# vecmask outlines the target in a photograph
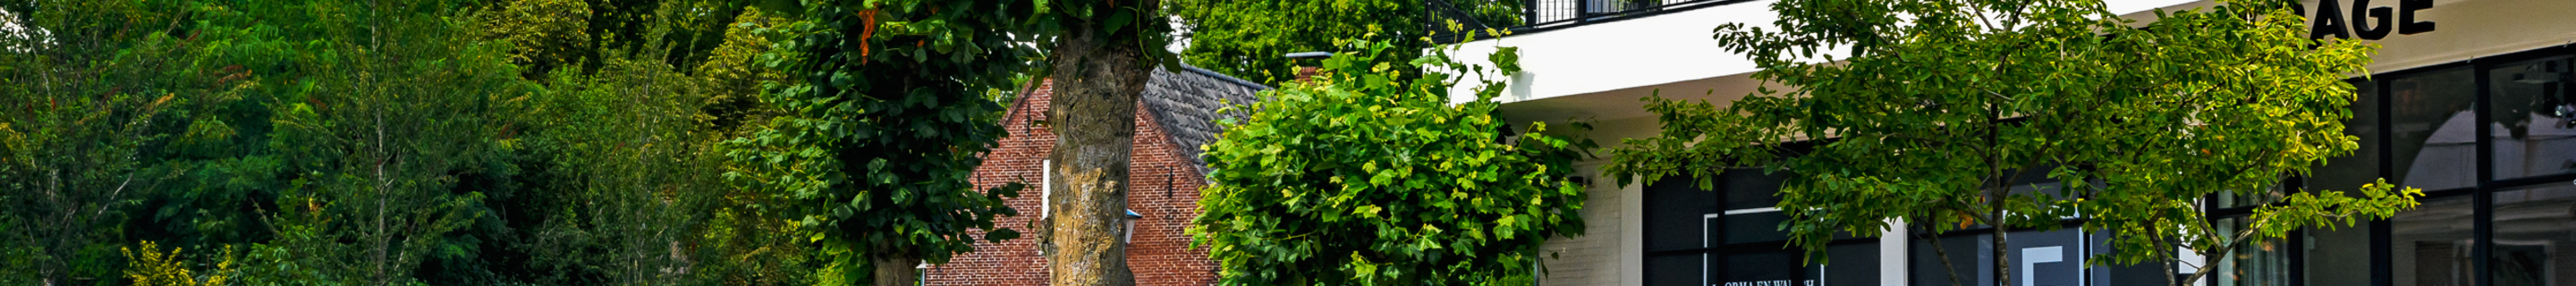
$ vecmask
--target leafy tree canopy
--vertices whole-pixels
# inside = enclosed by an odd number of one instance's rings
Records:
[[[992,225],[995,216],[1017,215],[1002,199],[1016,195],[1019,185],[977,190],[967,179],[1003,132],[999,123],[1003,106],[986,92],[1013,88],[1011,78],[1036,63],[1038,54],[1027,42],[1035,36],[1008,34],[1025,24],[1006,12],[1032,9],[1009,2],[981,1],[806,2],[805,19],[779,27],[794,36],[760,59],[760,64],[786,71],[787,80],[762,96],[783,111],[763,129],[727,142],[732,159],[744,165],[726,175],[787,199],[772,210],[799,222],[810,241],[822,242],[818,258],[826,261],[821,283],[840,285],[862,280],[867,261],[879,259],[920,260],[941,264],[953,255],[973,250],[969,229],[986,231],[984,238],[993,241],[1016,238],[1018,232]]]
[[[1180,56],[1194,65],[1276,86],[1294,78],[1293,64],[1283,56],[1287,53],[1337,50],[1336,39],[1361,39],[1387,42],[1398,46],[1389,52],[1397,58],[1410,58],[1431,47],[1430,43],[1416,40],[1432,35],[1440,27],[1449,27],[1448,21],[1477,22],[1489,27],[1508,27],[1523,23],[1520,0],[1289,0],[1168,0],[1164,6],[1179,23],[1187,27],[1187,45]],[[1466,16],[1461,19],[1446,15]]]
[[[2157,12],[2158,20],[2145,25],[2113,15],[2098,1],[1784,0],[1772,6],[1782,14],[1774,30],[1727,24],[1715,34],[1725,51],[1747,55],[1763,69],[1752,76],[1784,87],[1726,105],[1655,98],[1644,99],[1663,124],[1660,135],[1627,140],[1608,169],[1623,181],[1688,175],[1704,190],[1727,168],[1750,167],[1789,174],[1780,194],[1792,241],[1817,255],[1836,234],[1880,235],[1894,218],[1938,232],[1971,224],[2054,229],[2062,218],[2082,217],[2085,229],[2112,230],[2114,251],[2091,260],[2130,263],[2171,259],[2176,246],[2216,255],[2243,241],[2278,238],[2301,227],[2331,227],[2384,217],[2415,205],[2416,189],[2394,190],[2386,184],[2285,189],[2279,183],[2358,146],[2342,131],[2355,95],[2344,77],[2363,73],[2372,45],[2308,40],[2291,1],[2238,1],[2207,9]],[[2280,198],[2255,210],[2244,233],[2215,232],[2196,200],[2210,194]],[[2032,181],[2055,181],[2063,186],[2011,191]],[[1816,140],[1813,149],[1792,150],[1780,142]],[[1994,267],[2001,274],[2009,264],[1999,259]],[[2323,190],[2358,188],[2356,193]]]
[[[1545,124],[1530,123],[1527,132],[1510,139],[1507,122],[1495,115],[1501,83],[1485,82],[1477,89],[1477,101],[1452,105],[1446,92],[1456,79],[1442,73],[1402,80],[1395,66],[1420,65],[1439,70],[1484,72],[1484,68],[1459,65],[1441,53],[1415,58],[1396,57],[1402,48],[1388,42],[1361,42],[1323,62],[1322,73],[1313,83],[1295,83],[1259,95],[1267,100],[1231,108],[1250,115],[1243,120],[1224,119],[1225,132],[1207,148],[1214,184],[1205,191],[1191,233],[1194,244],[1208,247],[1210,256],[1221,264],[1222,285],[1482,285],[1531,276],[1542,242],[1551,237],[1583,234],[1584,185],[1567,181],[1573,164],[1592,144],[1542,133]],[[1515,72],[1510,48],[1494,56],[1504,74]]]

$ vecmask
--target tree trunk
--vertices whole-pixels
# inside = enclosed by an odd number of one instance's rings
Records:
[[[1992,225],[1993,238],[1991,242],[1993,262],[1993,275],[1996,285],[2005,286],[2012,286],[2014,276],[2010,275],[2010,268],[2009,255],[2013,252],[2008,248],[2007,231],[2002,223]],[[2002,218],[2002,213],[1998,211],[1993,214],[1997,218]]]
[[[921,263],[919,259],[904,257],[884,257],[873,259],[874,277],[872,285],[877,286],[908,286],[915,285],[918,274],[916,266]]]
[[[1054,49],[1055,81],[1048,120],[1059,140],[1050,158],[1057,163],[1054,185],[1060,193],[1051,196],[1053,211],[1046,231],[1053,249],[1048,256],[1051,285],[1110,286],[1134,285],[1132,274],[1126,265],[1124,245],[1118,239],[1116,228],[1123,217],[1139,96],[1151,70],[1132,33],[1103,32],[1095,27],[1071,27]]]
[[[2174,286],[2180,285],[2176,276],[2175,261],[2180,261],[2179,257],[2174,257],[2178,259],[2168,260],[2158,259],[2157,261],[2160,265],[2160,269],[2162,269],[2161,275],[2165,281],[2163,285]]]
[[[1924,236],[1928,237],[1939,260],[1942,264],[1945,276],[1949,278],[1950,284],[1948,285],[1961,286],[1968,285],[1963,282],[1957,269],[1951,259],[1947,254],[1945,244],[1941,242],[1941,233],[1935,231],[1935,227],[1931,224],[1927,224],[1922,227]],[[1921,220],[1929,222],[1938,223],[1940,222],[1931,220]]]

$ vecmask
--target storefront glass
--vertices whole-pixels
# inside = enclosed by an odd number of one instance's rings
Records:
[[[2570,70],[2570,58],[2565,55],[2499,65],[2487,71],[2489,80],[2491,127],[2501,127],[2490,135],[2494,140],[2494,179],[2506,179],[2576,172],[2576,120],[2576,102],[2571,102],[2567,83],[2576,80]]]
[[[2378,128],[2381,118],[2377,84],[2369,82],[2356,82],[2356,100],[2348,106],[2353,117],[2346,120],[2344,134],[2357,137],[2358,148],[2348,155],[2328,159],[2324,165],[2314,167],[2304,183],[2305,189],[2318,190],[2337,190],[2348,191],[2381,178],[2378,168],[2381,163],[2380,152],[2385,146],[2380,140],[2382,136]]]
[[[2364,222],[2351,226],[2341,226],[2332,229],[2312,228],[2304,231],[2304,274],[2306,285],[2370,285],[2372,276],[2367,274],[2373,269],[2371,251],[2371,223]]]
[[[1699,285],[1722,286],[1786,285],[1809,286],[1876,285],[1878,274],[1877,246],[1874,239],[1843,239],[1827,247],[1825,265],[1811,265],[1803,251],[1788,243],[1786,234],[1778,228],[1787,215],[1774,208],[1778,203],[1779,177],[1754,170],[1735,170],[1727,173],[1714,183],[1715,190],[1702,190],[1689,178],[1670,178],[1645,186],[1646,223],[1645,260],[1646,280],[1649,285]]]
[[[1993,285],[1988,280],[1984,265],[1989,265],[1985,257],[1990,256],[1982,245],[1987,245],[1991,242],[1986,235],[1973,235],[1971,236],[1952,236],[1939,238],[1937,246],[1932,239],[1917,239],[1909,240],[1910,285],[1952,285],[1952,279],[1971,285]]]
[[[2289,284],[2288,253],[2284,247],[2285,242],[2280,240],[2266,240],[2262,241],[2244,241],[2220,260],[2214,270],[2219,271],[2208,276],[2220,286],[2284,286]],[[2242,231],[2248,227],[2242,217],[2217,220],[2213,225],[2219,232],[2233,234]]]
[[[1824,286],[1851,286],[1880,285],[1879,248],[1876,243],[1851,243],[1828,246],[1828,264],[1821,266],[1809,266],[1812,268],[1821,267],[1819,278]]]
[[[2476,96],[2476,82],[2472,68],[2451,68],[2383,77],[2388,81],[2392,127],[2393,161],[2398,184],[2432,190],[2472,187],[2476,185],[2476,116],[2472,109]]]
[[[2488,260],[2493,269],[2495,286],[2513,286],[2576,285],[2576,262],[2576,255],[2567,247],[2576,247],[2576,186],[2552,183],[2546,186],[2496,191],[2492,195],[2494,206],[2492,221],[2495,243]]]
[[[2474,286],[2472,277],[2474,273],[2471,261],[2474,238],[2471,201],[2468,196],[2419,199],[2422,204],[2416,209],[2399,213],[2391,222],[2392,283],[2397,286]]]

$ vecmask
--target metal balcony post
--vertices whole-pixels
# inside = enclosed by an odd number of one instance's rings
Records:
[[[1574,4],[1575,8],[1574,19],[1578,22],[1589,22],[1592,13],[1591,8],[1593,0],[1576,0]]]
[[[1525,26],[1540,22],[1536,12],[1542,4],[1539,0],[1523,0],[1523,5],[1520,9],[1523,15],[1522,22],[1512,26]]]

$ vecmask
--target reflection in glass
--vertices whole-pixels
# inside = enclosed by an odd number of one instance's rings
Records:
[[[2395,174],[2399,176],[2395,183],[2429,190],[2435,190],[2474,186],[2476,180],[2476,116],[2471,108],[2474,104],[2476,89],[2473,68],[2455,68],[2389,77],[2388,91],[2391,101],[2392,139]]]
[[[2218,272],[2211,275],[2219,286],[2276,286],[2287,285],[2289,273],[2287,253],[2278,239],[2266,241],[2248,241],[2229,252],[2227,258],[2219,260],[2216,268]],[[2220,233],[2234,234],[2247,228],[2243,218],[2227,218],[2213,224]]]
[[[2495,246],[2491,249],[2490,264],[2494,272],[2494,286],[2576,285],[2576,262],[2576,253],[2569,253],[2567,247],[2576,246],[2576,186],[2553,184],[2548,186],[2493,192],[2492,197],[2494,202],[2493,219]]]
[[[1773,210],[1752,209],[1754,210],[1733,210],[1717,219],[1718,224],[1710,225],[1711,229],[1722,230],[1723,234],[1720,243],[1731,244],[1762,242],[1778,242],[1787,240],[1787,232],[1780,229],[1781,224],[1789,219],[1785,213]]]
[[[2345,134],[2357,137],[2359,147],[2350,155],[2328,159],[2327,164],[2313,168],[2304,185],[2308,190],[2345,191],[2348,196],[2363,196],[2352,190],[2381,178],[2378,167],[2381,162],[2379,152],[2386,147],[2380,140],[2383,135],[2378,128],[2381,118],[2377,84],[2369,82],[2356,82],[2356,100],[2350,107],[2353,117],[2345,121]],[[2372,225],[2365,222],[2349,226],[2337,225],[2331,229],[2313,228],[2304,231],[2306,241],[2304,255],[2306,285],[2370,285],[2370,275],[2352,275],[2372,272],[2370,236]]]
[[[1710,285],[1808,285],[1815,273],[1801,273],[1807,269],[1801,264],[1799,254],[1785,250],[1749,253],[1730,253],[1716,254],[1712,260],[1723,264],[1710,268]]]
[[[2494,173],[2496,179],[2505,179],[2576,172],[2576,120],[2576,102],[2571,102],[2567,83],[2576,80],[2576,73],[2570,73],[2570,58],[2562,56],[2503,65],[2487,71],[2490,79],[2491,128],[2502,127],[2490,134],[2494,141]]]
[[[1645,274],[1645,282],[1649,285],[1705,285],[1705,266],[1708,262],[1705,255],[1696,253],[1687,254],[1651,254],[1644,258],[1642,262]]]
[[[1694,250],[1708,247],[1710,234],[1715,233],[1716,229],[1707,227],[1712,221],[1707,216],[1723,212],[1720,193],[1699,189],[1692,183],[1692,179],[1675,176],[1644,185],[1643,190],[1641,227],[1645,252],[1656,252]],[[1693,272],[1690,277],[1697,277],[1697,273]]]
[[[2357,137],[2358,147],[2352,154],[2328,159],[2324,165],[2313,168],[2305,184],[2305,188],[2313,190],[2330,190],[2349,191],[2382,177],[2378,172],[2380,161],[2379,151],[2386,146],[2380,142],[2381,133],[2377,128],[2381,119],[2376,84],[2368,82],[2355,83],[2358,99],[2349,106],[2353,117],[2345,121],[2344,134]]]
[[[1820,273],[1814,278],[1822,281],[1823,286],[1850,286],[1879,285],[1879,249],[1876,243],[1855,243],[1829,246],[1827,251],[1830,258],[1827,265],[1819,266],[1809,266],[1811,272]]]
[[[2210,205],[2211,208],[2233,208],[2259,206],[2277,201],[2281,196],[2277,195],[2280,190],[2281,185],[2275,185],[2266,191],[2242,193],[2230,191],[2214,193],[2215,203]]]
[[[2392,220],[2391,263],[2393,284],[2399,286],[2473,286],[2471,257],[2473,245],[2473,231],[2471,201],[2469,196],[2453,196],[2443,198],[2421,199],[2421,205],[2416,209],[2400,213]]]
[[[1991,281],[1986,280],[1990,274],[1985,271],[1979,271],[1990,256],[1987,247],[1991,243],[1990,236],[1983,235],[1941,237],[1937,246],[1929,239],[1909,239],[1908,258],[1910,285],[1950,285],[1954,275],[1962,284],[1977,285],[1993,285]]]
[[[2370,253],[2371,245],[2370,234],[2371,224],[2365,222],[2350,226],[2338,226],[2331,230],[2316,228],[2306,229],[2305,234],[2307,239],[2304,253],[2306,285],[2370,285],[2370,275],[2355,275],[2373,272]]]

